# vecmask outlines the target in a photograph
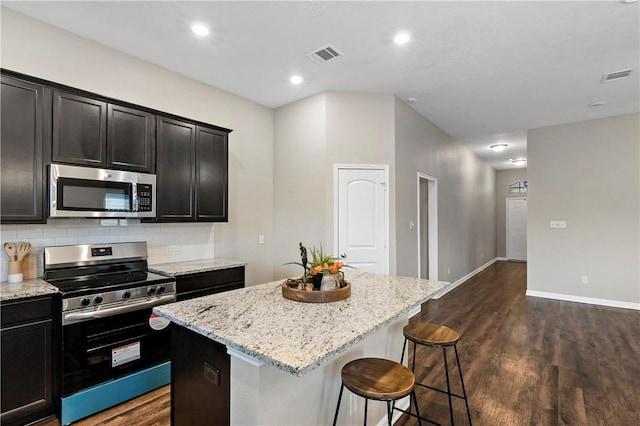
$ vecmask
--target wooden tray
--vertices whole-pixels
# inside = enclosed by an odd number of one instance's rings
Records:
[[[282,295],[287,299],[300,302],[311,303],[325,303],[343,300],[349,298],[351,294],[351,285],[349,282],[345,282],[346,286],[338,289],[322,291],[321,290],[305,291],[300,290],[297,288],[297,283],[290,285],[295,285],[296,287],[291,287],[288,283],[290,282],[285,280],[282,284]]]

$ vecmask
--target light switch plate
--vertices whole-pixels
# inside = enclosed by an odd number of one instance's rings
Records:
[[[565,228],[567,227],[567,223],[566,221],[558,220],[551,220],[550,223],[550,228]]]

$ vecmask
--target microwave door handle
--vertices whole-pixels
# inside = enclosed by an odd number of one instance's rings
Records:
[[[131,211],[134,212],[138,212],[138,196],[137,183],[132,183],[132,202]]]

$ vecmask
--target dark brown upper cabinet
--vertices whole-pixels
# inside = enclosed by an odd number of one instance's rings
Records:
[[[161,221],[193,221],[195,217],[194,191],[195,175],[193,166],[195,162],[195,147],[196,125],[163,117],[157,117],[157,150],[156,179],[157,219]]]
[[[228,188],[228,133],[213,129],[197,126],[196,133],[196,185],[195,190],[197,206],[196,211],[196,219],[200,221],[225,222],[228,220],[227,214]]]
[[[66,93],[54,90],[52,161],[77,165],[97,166],[106,166],[106,143],[107,103],[86,97]]]
[[[149,113],[87,97],[55,90],[53,97],[53,130],[52,161],[62,163],[150,173],[155,171],[154,157],[155,151],[155,116]]]
[[[155,169],[155,115],[146,112],[113,104],[108,104],[108,116],[107,121],[108,125],[107,138],[107,167],[110,168],[153,173]]]
[[[224,131],[164,117],[157,117],[157,220],[164,222],[195,221],[206,222],[226,222],[228,218],[227,200],[228,180],[228,131]]]
[[[45,115],[44,86],[2,75],[1,80],[1,89],[0,158],[1,167],[0,174],[0,222],[5,223],[44,223],[46,219],[46,196],[43,160],[43,140]]]

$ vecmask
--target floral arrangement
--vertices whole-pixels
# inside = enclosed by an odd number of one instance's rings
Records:
[[[331,274],[335,275],[339,273],[342,275],[341,267],[349,266],[331,256],[324,253],[322,246],[321,244],[319,248],[313,247],[310,249],[311,255],[311,259],[308,258],[308,252],[301,242],[299,244],[300,250],[301,262],[289,262],[285,264],[295,264],[303,267],[304,273],[300,280],[302,287],[305,287],[307,283],[313,282],[319,288],[318,280],[325,274]],[[339,280],[343,281],[342,276]]]

